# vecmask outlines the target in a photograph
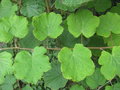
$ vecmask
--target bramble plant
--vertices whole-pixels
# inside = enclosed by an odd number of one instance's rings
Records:
[[[120,90],[120,0],[1,0],[0,5],[0,90]]]

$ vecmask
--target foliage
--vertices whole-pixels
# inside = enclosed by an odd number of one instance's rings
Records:
[[[119,90],[120,88],[120,34],[120,0],[1,0],[0,3],[0,90]]]

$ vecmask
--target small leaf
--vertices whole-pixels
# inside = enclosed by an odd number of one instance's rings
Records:
[[[107,14],[100,16],[100,24],[97,29],[97,34],[104,37],[108,37],[112,34],[110,33],[119,34],[120,34],[120,28],[119,24],[120,20],[120,15],[116,14],[117,13],[112,13],[108,12]]]
[[[95,16],[93,16],[92,12],[91,12],[88,10],[82,10],[78,11],[78,12],[74,14],[74,13],[69,16],[68,16],[67,20],[68,28],[69,32],[75,37],[78,37],[82,34],[86,37],[88,38],[92,36],[93,36],[96,31],[97,26],[98,28],[99,22],[99,18]]]
[[[70,89],[71,90],[85,90],[83,87],[76,84],[77,85],[73,85]]]
[[[100,85],[106,84],[105,83],[106,79],[104,77],[101,73],[99,68],[97,68],[94,73],[94,74],[86,78],[86,82],[91,89],[95,89]]]
[[[8,74],[12,73],[12,69],[13,71],[12,66],[12,62],[13,64],[12,59],[12,55],[10,53],[6,52],[2,52],[1,54],[0,52],[0,84],[3,83],[4,79],[4,77]]]
[[[62,34],[63,30],[63,28],[60,24],[62,23],[62,19],[61,15],[53,13],[52,11],[51,13],[47,14],[48,13],[44,13],[39,16],[34,17],[33,20],[33,25],[35,29],[33,32],[34,36],[39,40],[41,40],[41,41],[46,39],[48,37],[52,38],[56,38],[60,35]]]
[[[15,14],[15,11],[17,11],[17,5],[13,4],[10,0],[2,0],[0,6],[0,18],[3,17],[8,17]]]
[[[23,4],[20,11],[22,15],[23,14],[25,16],[30,17],[38,15],[43,12],[44,12],[45,9],[45,5],[44,0],[22,0],[22,4]]]
[[[119,14],[120,16],[120,3],[118,3],[117,6],[112,7],[110,11],[110,12]]]
[[[52,69],[45,73],[44,79],[45,83],[46,86],[51,88],[53,90],[58,90],[60,88],[64,87],[66,85],[67,81],[68,80],[64,79],[60,70],[60,63],[56,62],[58,61],[53,61],[52,64]]]
[[[37,47],[35,48],[34,49],[34,53],[33,51],[32,56],[29,52],[25,51],[22,51],[17,54],[15,58],[15,61],[14,66],[13,64],[15,70],[14,73],[17,79],[23,80],[29,83],[36,84],[38,80],[40,80],[44,72],[46,72],[51,69],[51,66],[50,65],[48,56],[44,55],[46,53],[46,49],[42,47]]]
[[[33,90],[33,88],[28,85],[27,85],[23,88],[21,89],[23,90]]]
[[[117,46],[113,48],[112,53],[112,54],[109,53],[105,51],[103,51],[99,59],[99,64],[102,65],[101,70],[101,72],[107,80],[112,80],[116,75],[120,76],[120,68],[119,70],[120,66],[120,52],[119,54],[120,50],[120,47],[118,46]]]
[[[58,58],[61,63],[61,69],[63,76],[67,79],[69,79],[73,81],[77,81],[77,82],[82,80],[86,78],[86,76],[89,76],[93,74],[95,66],[94,65],[93,61],[91,59],[91,55],[92,57],[91,51],[87,48],[80,44],[76,44],[72,52],[69,48],[64,47],[60,52],[59,51]]]

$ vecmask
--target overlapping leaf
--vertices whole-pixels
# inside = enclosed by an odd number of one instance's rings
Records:
[[[86,82],[91,89],[95,89],[100,85],[106,84],[105,83],[106,79],[104,77],[101,73],[99,68],[97,68],[94,73],[94,74],[86,78]]]
[[[1,18],[0,21],[0,34],[1,32],[0,37],[0,42],[8,42],[12,40],[14,36],[18,38],[22,38],[25,37],[28,32],[28,28],[27,27],[28,23],[27,19],[21,16],[15,16],[17,15],[13,16],[12,16],[8,18]]]
[[[116,14],[117,13],[112,13],[108,12],[107,14],[100,16],[100,24],[98,28],[97,29],[97,34],[104,37],[108,37],[112,34],[110,33],[119,34],[120,34],[120,25],[119,27],[120,21],[120,15]]]
[[[10,0],[2,0],[0,6],[0,18],[3,17],[8,17],[15,14],[15,11],[17,11],[17,5],[13,4]]]
[[[105,90],[119,90],[120,88],[120,83],[116,83],[115,85],[111,86],[107,86],[106,85]]]
[[[33,19],[33,23],[35,30],[33,32],[35,37],[39,40],[44,40],[48,37],[53,38],[57,38],[61,33],[62,35],[63,29],[63,28],[60,24],[62,23],[62,19],[61,15],[53,13],[52,11],[51,13],[47,14],[48,13],[44,13],[39,16],[34,17]]]
[[[1,54],[0,52],[0,84],[3,83],[4,79],[4,77],[8,74],[12,73],[12,69],[13,71],[12,66],[12,55],[10,53],[6,52],[2,52]]]
[[[77,85],[73,85],[70,89],[71,90],[85,90],[83,87],[76,84]]]
[[[69,32],[75,37],[78,37],[82,34],[86,37],[88,38],[92,36],[93,36],[96,31],[97,26],[98,28],[99,22],[99,18],[95,16],[93,16],[92,12],[91,12],[88,10],[81,10],[76,13],[74,13],[69,16],[68,16],[67,20],[68,28]]]
[[[112,54],[109,53],[105,51],[103,51],[99,59],[99,64],[102,65],[101,69],[101,73],[104,75],[107,80],[109,80],[113,79],[116,75],[120,76],[120,68],[119,70],[120,66],[120,46],[117,46],[113,48],[112,53]]]
[[[64,87],[66,85],[67,81],[68,80],[64,79],[60,70],[60,63],[56,61],[53,61],[52,64],[52,69],[50,71],[46,72],[44,78],[45,84],[48,88],[49,87],[54,90],[58,90],[60,88]]]
[[[22,0],[23,5],[22,6],[20,11],[22,15],[23,14],[25,16],[30,17],[38,15],[43,12],[44,12],[45,8],[45,5],[44,0]]]
[[[34,49],[34,53],[33,51],[32,55],[28,52],[27,51],[23,51],[19,52],[15,58],[15,62],[13,66],[14,66],[15,71],[14,73],[17,79],[23,80],[29,83],[31,83],[36,84],[38,80],[40,80],[44,72],[47,72],[51,67],[50,65],[48,56],[44,55],[46,53],[46,49],[42,47],[37,47],[35,48]]]
[[[72,52],[69,48],[64,47],[60,52],[59,51],[58,58],[61,63],[61,69],[63,76],[67,79],[71,79],[73,81],[80,81],[84,79],[85,78],[87,77],[85,76],[91,76],[89,75],[93,74],[95,66],[94,65],[93,61],[91,59],[91,51],[83,46],[84,45],[78,44],[76,44]]]

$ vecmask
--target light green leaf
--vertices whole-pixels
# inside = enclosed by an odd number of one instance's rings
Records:
[[[64,87],[66,85],[67,81],[68,80],[64,79],[60,70],[60,63],[56,62],[58,61],[53,61],[52,64],[52,69],[45,73],[44,79],[45,83],[46,86],[51,88],[53,90],[58,90],[60,88]]]
[[[106,85],[105,90],[120,90],[120,83],[116,83],[115,85],[111,86],[107,86]]]
[[[98,12],[103,12],[110,8],[112,5],[112,4],[111,0],[95,0],[94,3],[95,10]]]
[[[13,85],[15,84],[16,80],[14,76],[10,75],[9,75],[7,76],[6,77],[4,83],[0,86],[0,90],[13,90]]]
[[[34,17],[33,20],[33,25],[35,29],[33,32],[35,37],[39,40],[41,40],[41,41],[46,39],[48,37],[52,38],[56,38],[60,35],[61,35],[63,31],[63,27],[60,25],[62,22],[62,18],[60,14],[56,14],[52,12],[48,14],[46,13],[44,13],[39,16]]]
[[[1,54],[0,52],[0,84],[3,83],[4,79],[4,77],[8,74],[12,73],[12,69],[13,71],[12,66],[12,62],[13,64],[12,59],[12,55],[10,53],[6,52],[2,52]]]
[[[101,70],[101,72],[107,80],[112,80],[116,75],[120,76],[120,68],[119,70],[120,66],[120,47],[118,46],[117,46],[113,48],[112,53],[112,54],[109,53],[105,51],[103,51],[99,59],[99,64],[102,65]]]
[[[73,85],[70,89],[71,90],[85,90],[83,87],[76,84],[77,85]]]
[[[8,17],[15,14],[15,11],[17,11],[17,5],[13,4],[10,0],[2,0],[0,6],[0,18],[3,17]]]
[[[117,6],[112,7],[110,11],[110,12],[119,14],[120,16],[120,3],[118,3]]]
[[[99,68],[97,68],[94,73],[94,74],[86,78],[86,82],[91,89],[95,89],[100,85],[106,84],[105,83],[106,79],[104,77],[101,73]]]
[[[0,34],[1,32],[0,37],[0,42],[6,42],[6,43],[12,40],[14,36],[18,38],[22,38],[26,36],[28,32],[28,28],[27,27],[28,23],[27,19],[21,16],[15,16],[17,15],[13,16],[12,16],[8,18],[1,18],[0,21]]]
[[[100,16],[100,24],[97,29],[97,34],[104,37],[108,37],[112,34],[110,33],[119,34],[120,34],[120,28],[119,24],[120,20],[120,15],[116,14],[117,13],[112,13],[108,12],[107,14]]]
[[[23,5],[22,6],[20,11],[22,15],[23,14],[25,16],[30,17],[38,15],[43,12],[44,12],[45,8],[45,5],[44,0],[22,0]]]
[[[50,65],[48,56],[44,55],[46,53],[46,49],[42,47],[36,47],[33,52],[32,55],[30,53],[26,51],[22,51],[17,54],[15,58],[15,61],[14,66],[13,64],[15,70],[14,73],[17,79],[23,80],[29,83],[31,83],[36,84],[38,80],[40,80],[44,72],[48,72],[47,71],[52,68],[51,67]]]
[[[81,10],[76,13],[74,13],[69,16],[68,16],[67,20],[68,28],[69,32],[75,37],[78,37],[82,34],[86,37],[88,38],[92,36],[93,36],[96,31],[97,26],[98,28],[99,22],[99,18],[95,16],[93,16],[92,12],[91,12],[88,10]]]
[[[90,50],[82,45],[83,44],[76,44],[72,52],[71,49],[65,47],[63,48],[62,49],[59,53],[58,56],[58,58],[61,63],[61,69],[63,76],[67,79],[69,79],[73,81],[77,81],[77,82],[82,80],[86,78],[86,76],[89,76],[93,74],[95,66],[94,65],[93,60],[92,62],[91,57],[92,55]]]

